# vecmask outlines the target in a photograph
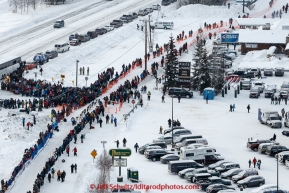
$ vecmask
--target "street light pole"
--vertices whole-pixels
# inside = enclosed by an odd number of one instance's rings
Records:
[[[245,4],[244,0],[243,1],[243,14],[244,12],[244,2]]]
[[[172,132],[171,130],[172,136],[172,147],[174,147],[174,146],[173,142],[174,144],[173,136],[173,95],[171,96],[172,98]]]
[[[77,59],[76,62],[76,86],[77,88],[78,76],[78,65],[79,61]]]
[[[279,171],[278,167],[279,155],[277,154],[278,155],[277,158],[277,193],[278,193],[279,183],[279,174],[278,176]]]

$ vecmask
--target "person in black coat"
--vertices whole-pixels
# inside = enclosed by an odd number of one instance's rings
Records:
[[[74,166],[75,172],[76,174],[77,172],[77,166],[76,162]]]
[[[169,119],[168,122],[169,127],[171,127],[171,123],[172,123],[171,119]]]
[[[100,128],[102,128],[102,122],[103,122],[101,118],[99,118],[99,121],[98,121],[100,125]]]
[[[137,142],[134,146],[134,147],[136,151],[137,154],[137,150],[139,147]]]
[[[127,141],[124,137],[123,142],[123,147],[127,147],[126,146]]]
[[[73,173],[75,167],[73,163],[70,167],[71,167],[71,173]]]
[[[51,181],[51,173],[48,173],[48,180],[50,184]]]

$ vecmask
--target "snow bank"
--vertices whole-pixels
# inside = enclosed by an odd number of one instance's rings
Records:
[[[272,56],[274,53],[276,49],[276,46],[271,46],[267,51],[267,56]]]

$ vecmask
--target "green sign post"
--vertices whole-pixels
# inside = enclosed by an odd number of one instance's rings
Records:
[[[127,157],[131,156],[131,149],[127,148],[128,149],[123,149],[117,148],[119,149],[110,149],[109,151],[109,155],[113,157],[118,156],[119,156],[119,162],[121,162],[121,156]],[[121,163],[119,163],[119,176],[121,176]],[[121,182],[123,181],[119,181],[117,182]]]
[[[131,149],[110,149],[109,151],[109,155],[112,156],[122,156],[129,157],[131,154]]]

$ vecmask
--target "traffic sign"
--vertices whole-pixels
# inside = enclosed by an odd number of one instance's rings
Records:
[[[129,157],[131,154],[131,149],[127,148],[128,149],[110,149],[109,151],[109,155],[112,156],[124,156]]]
[[[120,158],[122,159],[116,158],[114,158],[114,162],[113,163],[114,167],[127,167],[127,159],[125,158]]]
[[[94,159],[97,155],[97,151],[94,149],[91,153],[91,154]]]
[[[131,104],[135,104],[135,100],[130,101],[133,103]]]

